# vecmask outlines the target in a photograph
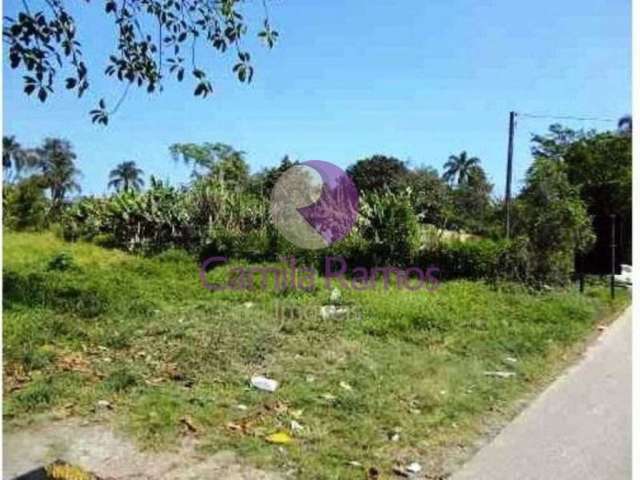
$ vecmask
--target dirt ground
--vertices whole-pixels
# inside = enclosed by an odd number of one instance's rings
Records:
[[[43,423],[13,431],[3,432],[3,480],[8,480],[58,459],[83,468],[105,479],[130,480],[163,479],[170,480],[213,479],[242,480],[280,480],[282,476],[258,470],[242,463],[232,451],[222,451],[212,455],[198,455],[192,440],[186,440],[179,450],[166,452],[142,452],[130,441],[103,425],[86,423],[78,419],[67,419],[60,421]]]

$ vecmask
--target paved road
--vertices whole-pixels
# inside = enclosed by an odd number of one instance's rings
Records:
[[[556,381],[489,444],[478,452],[474,458],[453,476],[453,480],[631,480],[631,309],[628,309],[587,351],[581,361]]]

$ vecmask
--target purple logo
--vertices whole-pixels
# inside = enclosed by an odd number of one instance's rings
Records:
[[[358,199],[357,190],[351,179],[342,169],[328,162],[317,160],[313,160],[291,167],[282,174],[274,187],[271,199],[271,216],[276,227],[283,236],[299,247],[310,249],[318,249],[326,247],[343,238],[350,232],[357,217]]]

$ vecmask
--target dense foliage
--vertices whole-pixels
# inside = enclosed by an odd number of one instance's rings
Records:
[[[396,158],[382,155],[376,155],[358,161],[347,169],[347,173],[352,179],[358,189],[361,193],[394,190],[402,186],[409,172],[405,163]]]
[[[156,252],[175,247],[182,247],[193,251],[229,237],[240,236],[243,232],[263,227],[265,215],[265,205],[258,200],[226,188],[225,184],[213,179],[200,179],[189,189],[177,189],[152,178],[149,189],[141,193],[130,190],[123,191],[107,199],[94,197],[82,199],[67,210],[62,220],[62,231],[67,239],[99,240],[103,243],[132,251]]]
[[[46,214],[49,209],[49,202],[45,195],[39,178],[32,178],[15,185],[5,184],[3,191],[3,219],[4,225],[11,229],[18,230],[39,230],[47,227],[47,216]]]
[[[183,249],[200,258],[219,255],[251,261],[272,261],[292,254],[303,263],[319,264],[326,255],[343,255],[352,266],[417,265],[439,267],[441,278],[509,279],[538,284],[567,282],[573,273],[575,254],[588,254],[592,245],[608,241],[608,232],[593,231],[592,222],[611,213],[630,219],[631,140],[627,130],[597,134],[572,131],[556,125],[547,134],[533,137],[533,160],[522,189],[512,205],[512,239],[504,240],[504,205],[492,196],[493,188],[478,159],[465,152],[449,157],[442,177],[434,168],[413,168],[393,157],[375,155],[357,162],[347,169],[360,190],[359,217],[351,233],[341,241],[318,251],[300,249],[283,238],[272,225],[269,208],[270,194],[280,175],[298,162],[284,157],[278,166],[251,173],[244,152],[222,143],[176,143],[169,148],[172,157],[192,169],[192,182],[179,188],[151,178],[145,191],[141,171],[134,162],[123,162],[111,171],[109,183],[117,191],[106,197],[83,197],[71,201],[69,195],[76,190],[78,172],[71,143],[60,139],[46,139],[40,148],[25,149],[12,137],[5,137],[5,191],[3,199],[5,227],[18,230],[44,228],[57,221],[62,235],[69,240],[85,240],[134,252],[154,254],[170,249]]]
[[[520,197],[523,233],[531,243],[532,273],[536,279],[560,283],[569,277],[573,269],[574,257],[575,252],[584,252],[592,245],[594,237],[589,216],[576,188],[569,183],[564,164],[543,157],[536,160],[528,172],[525,188]]]
[[[106,0],[99,7],[95,1],[94,8],[104,8],[104,13],[113,26],[118,43],[113,53],[104,55],[108,60],[105,74],[126,85],[122,95],[111,108],[103,98],[90,114],[93,122],[108,124],[109,116],[116,111],[132,85],[144,88],[150,93],[162,90],[163,83],[174,78],[180,82],[189,74],[195,82],[194,95],[205,97],[214,92],[211,81],[197,60],[197,47],[203,46],[221,53],[231,50],[237,56],[232,71],[241,82],[251,82],[254,70],[250,54],[242,44],[250,22],[243,17],[244,3],[238,0],[223,0],[212,2],[204,0],[170,0],[166,1],[140,0],[133,2]],[[17,9],[10,9],[4,19],[3,37],[8,51],[10,68],[21,70],[24,81],[24,92],[45,102],[59,83],[59,73],[69,71],[70,75],[63,80],[66,89],[73,91],[80,97],[90,88],[89,71],[84,60],[80,36],[86,33],[76,19],[83,19],[83,14],[60,0],[24,0]],[[263,1],[262,26],[257,35],[260,40],[271,49],[279,35],[270,25],[266,1]]]
[[[620,119],[620,129],[616,132],[575,131],[558,125],[552,125],[546,135],[536,135],[533,139],[532,154],[563,164],[570,184],[576,187],[591,219],[596,236],[595,246],[586,254],[585,262],[593,273],[609,272],[610,266],[609,254],[611,242],[611,215],[615,215],[615,223],[617,234],[615,240],[620,263],[631,263],[631,193],[632,161],[631,116],[626,116]]]
[[[5,196],[3,200],[5,224],[18,229],[41,228],[50,222],[58,219],[61,214],[70,193],[81,191],[77,179],[80,173],[75,164],[76,155],[69,140],[54,138],[46,138],[40,147],[24,149],[13,137],[3,137],[4,152],[3,156]],[[48,193],[48,199],[45,200],[44,190]],[[23,178],[24,173],[30,174]],[[40,217],[47,220],[40,221]]]

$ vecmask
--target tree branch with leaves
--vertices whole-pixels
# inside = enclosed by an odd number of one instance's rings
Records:
[[[132,84],[150,93],[162,89],[163,81],[172,78],[182,83],[188,71],[195,82],[194,95],[205,98],[214,91],[212,83],[204,69],[197,64],[196,48],[199,42],[223,54],[230,48],[235,52],[237,59],[232,69],[240,82],[251,83],[254,72],[250,53],[243,48],[242,42],[248,31],[248,24],[243,14],[243,7],[246,3],[240,0],[103,0],[105,14],[112,20],[117,36],[116,50],[108,58],[105,74],[125,84],[124,91],[110,109],[104,97],[90,113],[92,122],[107,125],[110,117],[119,109]],[[81,48],[76,21],[63,0],[22,0],[17,16],[4,16],[4,41],[7,46],[10,68],[23,71],[24,92],[44,102],[54,93],[60,72],[70,69],[72,73],[63,80],[66,89],[73,91],[81,98],[90,87],[89,73]],[[263,21],[257,36],[269,48],[274,47],[279,33],[271,27],[267,2],[262,1]],[[85,0],[86,5],[93,0]]]

